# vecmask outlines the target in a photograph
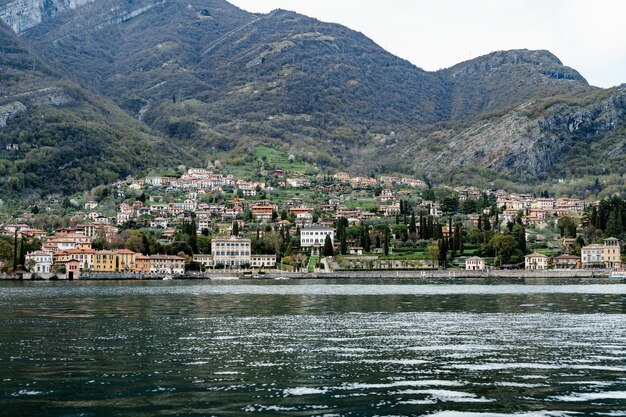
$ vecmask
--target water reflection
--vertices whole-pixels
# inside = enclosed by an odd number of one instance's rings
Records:
[[[325,416],[424,415],[455,416],[495,415],[516,416],[621,415],[626,401],[626,289],[620,284],[534,286],[503,283],[486,286],[433,285],[405,281],[381,285],[374,283],[345,284],[320,282],[242,283],[0,283],[0,415],[23,416],[109,415],[116,416],[192,415],[284,415]]]

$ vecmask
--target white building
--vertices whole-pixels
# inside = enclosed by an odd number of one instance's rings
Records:
[[[301,229],[300,236],[300,245],[302,248],[309,247],[324,246],[326,236],[330,236],[331,243],[334,243],[334,230],[328,227],[324,226],[317,225],[314,225]]]
[[[201,264],[206,268],[211,268],[214,266],[214,262],[213,255],[209,254],[194,254],[193,257],[193,261]]]
[[[608,268],[621,269],[621,251],[619,239],[614,238],[608,238],[604,240],[604,244],[593,244],[585,246],[581,250],[581,259],[583,268]]]
[[[276,268],[276,255],[251,255],[250,266],[254,268],[259,268],[263,267],[268,268]]]
[[[226,266],[232,266],[251,265],[251,239],[243,238],[232,236],[231,237],[221,238],[214,238],[211,243],[211,250],[213,257],[214,265],[222,264]]]
[[[477,271],[481,271],[485,270],[485,260],[480,257],[474,256],[466,259],[465,268],[467,270]]]
[[[36,263],[31,270],[31,272],[42,273],[50,273],[53,262],[53,254],[49,252],[40,251],[36,251],[30,253],[25,256],[26,261],[32,260]]]
[[[548,257],[545,255],[537,253],[533,253],[525,256],[525,270],[546,270],[548,266]]]
[[[180,275],[184,274],[185,270],[185,258],[177,256],[167,255],[150,255],[150,273],[171,274],[175,274]]]

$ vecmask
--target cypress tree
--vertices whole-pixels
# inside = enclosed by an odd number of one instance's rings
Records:
[[[364,241],[363,248],[365,252],[370,252],[371,250],[371,238],[369,232],[369,228],[367,225],[365,228],[364,237],[365,237]]]
[[[18,251],[17,244],[17,231],[16,229],[14,233],[13,256],[13,271],[17,271],[18,255],[17,249]]]
[[[413,212],[411,215],[411,218],[409,226],[409,234],[410,234],[412,239],[414,239],[417,233],[417,229],[416,224],[415,215]]]
[[[324,256],[332,256],[334,251],[333,252],[333,247],[330,235],[326,235],[324,244],[323,253]]]
[[[24,238],[22,237],[21,239],[20,246],[19,264],[23,269],[25,265],[26,248],[25,247]]]
[[[239,226],[238,222],[234,221],[232,225],[232,235],[234,236],[238,236],[239,234]]]
[[[389,232],[388,228],[385,228],[383,249],[384,251],[384,255],[387,256],[389,255]]]

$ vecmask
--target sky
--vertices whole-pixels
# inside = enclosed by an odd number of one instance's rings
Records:
[[[626,83],[626,1],[618,0],[371,0],[230,0],[233,4],[248,11],[266,13],[277,8],[290,10],[328,22],[339,23],[361,32],[390,52],[426,70],[433,71],[497,50],[518,49],[547,49],[556,55],[564,64],[577,70],[594,86],[609,87]]]

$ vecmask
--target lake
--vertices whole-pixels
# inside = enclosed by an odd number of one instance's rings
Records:
[[[472,284],[404,280],[368,281],[274,281],[52,282],[0,282],[0,416],[430,416],[447,417],[504,416],[523,417],[626,416],[626,285],[618,282],[559,281],[550,285],[503,282]]]

